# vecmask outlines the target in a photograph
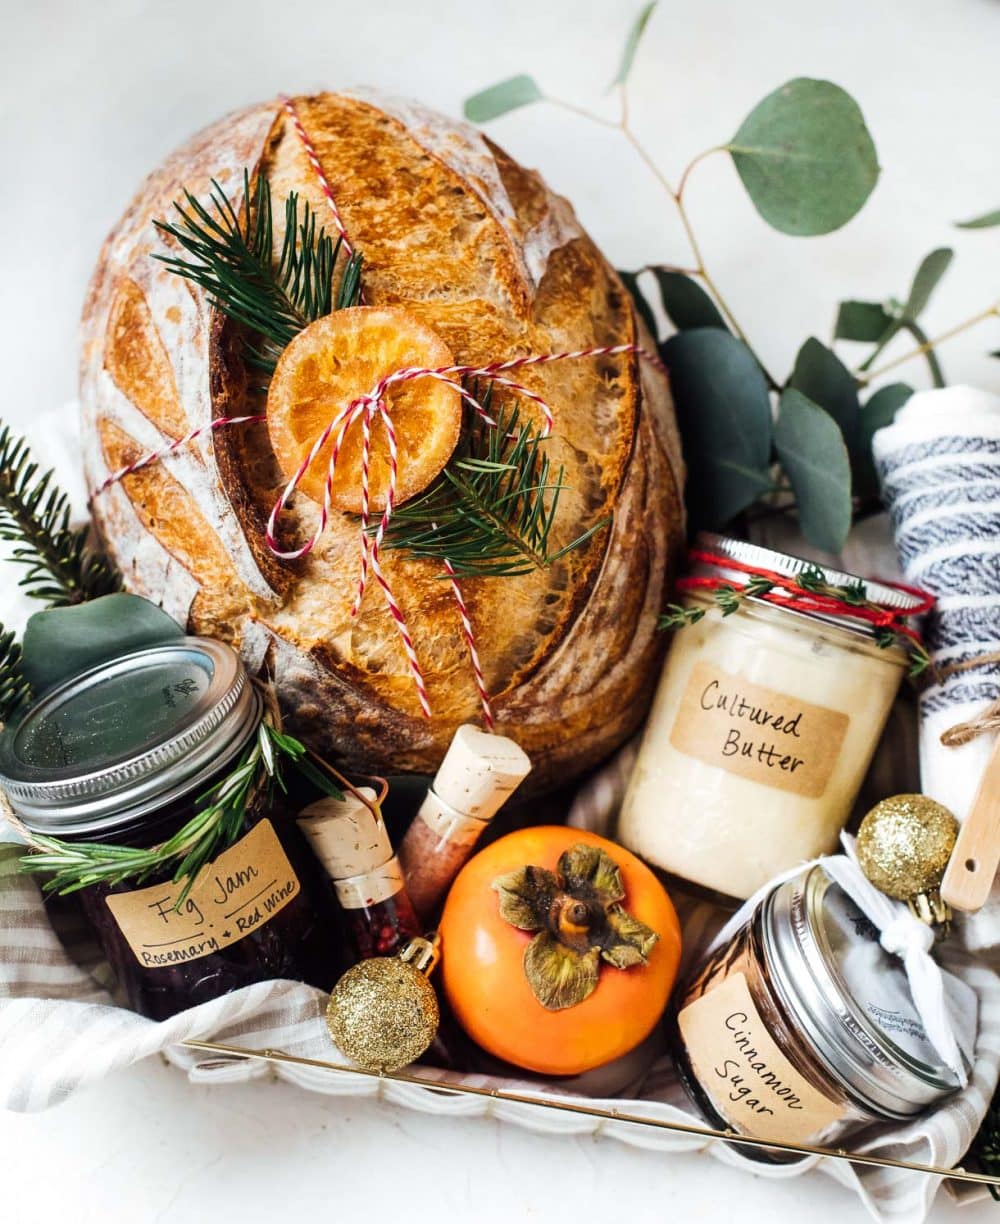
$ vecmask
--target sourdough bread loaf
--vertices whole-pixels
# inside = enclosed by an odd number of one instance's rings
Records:
[[[250,665],[273,677],[290,728],[347,767],[372,772],[434,772],[458,724],[478,719],[479,700],[457,609],[436,563],[383,553],[386,574],[406,616],[426,678],[434,718],[422,717],[400,638],[378,586],[370,583],[358,617],[350,616],[358,570],[358,520],[337,512],[316,549],[300,562],[281,562],[266,548],[266,519],[284,483],[263,423],[212,431],[99,493],[93,503],[94,523],[130,590],[156,601],[192,632],[220,637],[238,646]],[[566,476],[550,547],[554,551],[607,514],[611,525],[557,563],[522,576],[464,579],[462,584],[500,731],[514,738],[532,758],[536,786],[566,782],[607,755],[636,728],[646,710],[663,645],[655,623],[682,535],[681,460],[666,380],[645,362],[626,356],[568,362],[524,371],[521,380],[548,400],[556,418],[547,453]],[[347,231],[365,260],[365,302],[401,305],[437,331],[461,364],[650,339],[636,320],[627,292],[562,199],[475,130],[411,104],[372,95],[322,94],[293,100],[332,187]],[[244,169],[268,176],[276,204],[294,189],[327,221],[329,208],[294,126],[277,100],[228,116],[192,139],[146,181],[103,247],[84,310],[81,381],[86,472],[92,488],[120,467],[221,417],[261,410],[238,330],[193,286],[152,258],[177,251],[155,228],[186,190],[207,203],[212,178],[240,202]],[[290,537],[310,535],[320,508],[299,494],[283,520]],[[523,414],[538,420],[533,404],[521,403]]]

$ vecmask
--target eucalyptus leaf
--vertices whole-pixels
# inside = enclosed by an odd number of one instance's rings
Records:
[[[635,309],[647,326],[655,342],[658,338],[659,328],[653,310],[639,283],[640,272],[633,272],[619,269],[618,274],[628,290],[633,302]]]
[[[883,335],[895,322],[880,303],[852,300],[840,302],[835,329],[835,337],[843,340],[874,343],[879,341]]]
[[[862,439],[865,446],[870,448],[874,434],[880,429],[892,424],[899,409],[907,402],[914,392],[913,388],[907,384],[900,382],[883,386],[871,396],[861,410]]]
[[[829,81],[798,77],[764,98],[748,115],[726,148],[751,199],[763,219],[781,232],[792,235],[816,235],[832,232],[847,223],[864,206],[880,174],[875,147],[858,104],[843,89]]]
[[[860,440],[859,414],[860,406],[855,378],[833,352],[815,338],[808,338],[799,351],[789,385],[827,411],[838,424],[850,452],[857,451]]]
[[[664,309],[668,317],[679,331],[702,327],[714,327],[728,330],[720,312],[706,291],[693,279],[685,274],[661,267],[653,267],[652,271],[657,281]]]
[[[906,301],[902,304],[891,302],[891,323],[877,340],[875,347],[860,367],[862,371],[870,369],[877,357],[897,334],[906,327],[913,331],[919,316],[926,307],[932,294],[951,263],[954,253],[951,248],[937,248],[922,259],[914,276]],[[941,372],[932,353],[928,360],[937,385],[944,385],[936,380]]]
[[[896,412],[913,395],[913,388],[900,381],[881,388],[868,398],[860,413],[860,454],[856,464],[854,477],[856,494],[863,499],[878,497],[879,485],[872,454],[872,442],[875,432],[893,422]]]
[[[807,541],[817,547],[833,553],[839,552],[847,538],[852,521],[851,470],[848,454],[838,425],[824,409],[794,388],[787,388],[780,396],[778,417],[774,432],[775,449],[795,493],[801,530]]]
[[[658,0],[653,0],[644,6],[636,18],[628,34],[618,72],[612,84],[618,85],[625,83],[631,71],[637,50],[648,23],[657,6]]]
[[[22,672],[37,695],[68,677],[115,657],[184,636],[184,630],[158,606],[136,595],[116,593],[73,606],[50,609],[36,613],[28,620],[23,639]]]
[[[922,260],[914,277],[908,297],[902,311],[903,318],[916,320],[926,307],[931,296],[953,259],[954,251],[950,248],[937,248]]]
[[[688,467],[687,497],[693,524],[698,527],[721,527],[773,486],[769,474],[772,428],[771,405],[763,373],[747,347],[727,331],[713,327],[678,332],[661,347],[668,368]]]
[[[957,228],[966,229],[976,229],[991,228],[1000,225],[1000,209],[993,211],[968,220],[954,223]]]
[[[530,75],[521,74],[506,79],[466,99],[464,106],[464,116],[472,122],[484,123],[511,111],[541,100],[544,96],[538,85]]]

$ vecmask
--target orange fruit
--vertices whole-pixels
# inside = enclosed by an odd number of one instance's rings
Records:
[[[402,308],[362,306],[338,310],[311,323],[283,350],[270,384],[266,410],[269,435],[278,464],[291,480],[328,424],[357,397],[370,391],[383,376],[406,367],[435,368],[454,364],[453,354],[435,331]],[[461,397],[455,389],[431,378],[422,378],[392,386],[384,399],[396,432],[398,463],[396,494],[397,504],[425,489],[446,465],[457,443],[462,421]],[[339,454],[331,492],[331,506],[342,511],[361,513],[362,423],[359,418],[348,429]],[[381,511],[385,505],[390,473],[388,442],[383,421],[373,421],[369,470],[370,508]],[[336,430],[300,480],[298,489],[321,504]]]
[[[661,1019],[676,977],[681,948],[680,924],[670,898],[648,867],[622,847],[596,835],[561,825],[518,830],[487,847],[466,864],[449,892],[439,928],[442,952],[441,983],[454,1015],[471,1038],[491,1054],[520,1067],[546,1075],[571,1076],[599,1067],[631,1051],[646,1039]],[[555,874],[565,852],[579,854],[582,846],[603,850],[620,872],[621,907],[647,931],[643,954],[617,958],[622,968],[597,955],[597,982],[579,1002],[544,1005],[529,979],[529,945],[549,936],[543,926],[562,931],[570,945],[579,938],[577,899],[567,906],[558,894],[544,893],[535,914],[542,917],[542,927],[524,913],[525,867],[535,867],[527,882],[539,879],[538,867]],[[560,944],[551,979],[558,993],[565,978],[565,948]],[[508,909],[501,913],[504,897],[497,881],[507,881]],[[590,897],[585,883],[577,896]]]

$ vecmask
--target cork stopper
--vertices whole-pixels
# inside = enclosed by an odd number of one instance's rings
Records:
[[[458,728],[434,780],[432,792],[455,812],[485,823],[491,819],[531,770],[531,763],[525,752],[510,738],[482,731],[473,725],[463,725]]]
[[[308,806],[300,812],[296,822],[329,875],[335,881],[367,874],[386,864],[394,855],[385,825],[356,795],[347,792],[343,800],[326,797]],[[372,802],[376,799],[375,790],[361,787],[359,793]]]

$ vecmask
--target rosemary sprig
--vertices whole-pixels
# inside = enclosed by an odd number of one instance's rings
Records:
[[[298,194],[291,192],[285,202],[285,233],[279,260],[274,263],[272,200],[269,181],[261,174],[251,189],[249,172],[245,170],[242,214],[238,212],[216,180],[212,180],[211,210],[186,190],[186,207],[176,202],[177,224],[156,221],[157,228],[178,243],[188,256],[157,256],[171,271],[201,286],[221,311],[259,337],[259,345],[249,345],[250,361],[270,374],[282,350],[312,321],[335,310],[359,302],[362,258],[356,253],[346,260],[336,291],[333,283],[343,240],[328,237],[308,203],[304,201],[300,220]]]
[[[467,447],[451,461],[427,492],[396,509],[385,535],[384,548],[403,549],[417,557],[451,563],[457,577],[510,576],[549,566],[590,538],[608,522],[606,517],[559,550],[550,553],[548,544],[563,484],[564,468],[554,473],[544,450],[544,439],[530,423],[521,424],[517,406],[497,413],[495,428],[479,421],[469,430]],[[480,401],[489,412],[491,396],[489,390]]]
[[[0,724],[8,722],[13,714],[30,695],[30,688],[21,671],[22,650],[13,631],[6,631],[0,623]]]
[[[0,539],[15,544],[10,558],[26,568],[19,583],[29,595],[53,606],[70,606],[120,589],[120,578],[106,557],[88,546],[89,527],[70,527],[70,507],[68,497],[53,481],[51,471],[41,473],[24,438],[14,435],[8,426],[0,424]]]
[[[231,772],[198,799],[198,812],[168,840],[155,847],[143,849],[99,843],[69,842],[41,835],[32,835],[33,853],[20,860],[25,872],[51,874],[43,887],[63,895],[97,884],[113,886],[128,880],[138,886],[153,876],[172,871],[172,882],[185,881],[174,908],[181,907],[201,870],[223,849],[233,844],[245,829],[248,809],[261,789],[284,788],[282,765],[286,759],[326,793],[343,799],[342,792],[308,761],[307,750],[301,742],[279,731],[266,718],[261,722],[255,742],[245,750]]]
[[[841,586],[828,583],[821,570],[810,566],[795,577],[795,585],[805,593],[829,597],[850,605],[871,610],[882,610],[866,598],[865,584],[860,581]],[[911,679],[918,679],[931,665],[931,659],[923,643],[892,626],[877,626],[872,628],[875,642],[883,650],[897,645],[905,650],[909,658],[908,673]],[[724,584],[708,592],[715,606],[719,608],[724,618],[739,610],[747,599],[764,597],[775,588],[775,583],[760,575],[750,575],[744,587]],[[707,609],[674,603],[667,606],[658,623],[661,630],[677,629],[697,623],[705,616]]]

